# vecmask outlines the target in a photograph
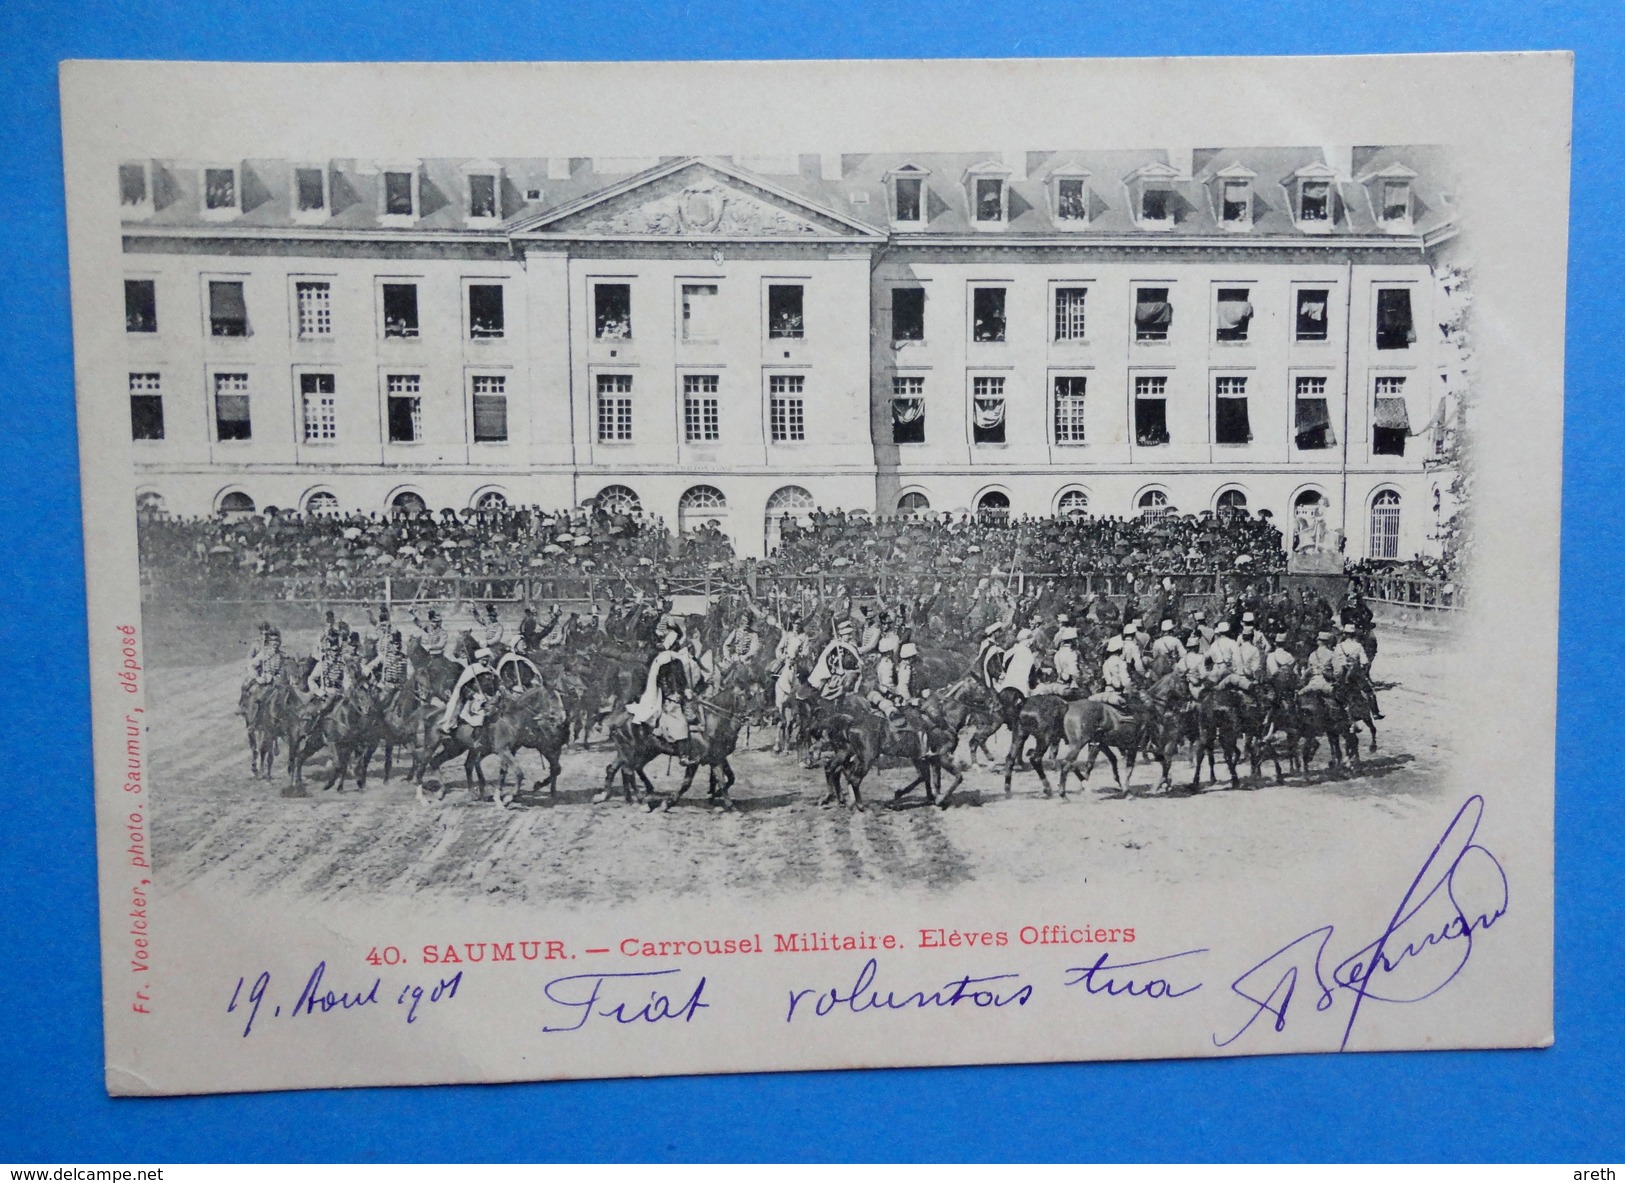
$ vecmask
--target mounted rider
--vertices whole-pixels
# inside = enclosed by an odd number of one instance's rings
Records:
[[[1230,634],[1230,621],[1221,619],[1215,626],[1215,637],[1209,645],[1206,655],[1211,667],[1207,675],[1208,680],[1215,689],[1231,687],[1245,691],[1251,689],[1251,682],[1240,670],[1242,658],[1239,644]]]
[[[450,733],[457,725],[465,725],[477,730],[486,724],[502,693],[500,680],[491,664],[492,653],[489,649],[479,648],[473,656],[473,661],[464,668],[448,697],[441,719],[441,730]]]
[[[1299,696],[1318,695],[1331,700],[1335,695],[1335,684],[1343,670],[1343,659],[1332,647],[1333,633],[1323,629],[1317,635],[1317,648],[1310,654],[1305,663],[1305,681],[1299,692]]]
[[[880,642],[880,658],[875,668],[875,688],[869,699],[886,717],[894,734],[901,736],[912,732],[918,739],[922,756],[929,751],[929,724],[919,712],[919,693],[917,663],[918,649],[913,642],[899,643],[895,634],[887,634]]]
[[[381,700],[392,700],[410,677],[410,664],[402,649],[401,635],[398,630],[390,630],[385,636],[376,656],[363,667],[362,673],[373,678]]]
[[[699,667],[683,643],[683,632],[677,624],[670,624],[662,636],[661,649],[650,664],[643,695],[625,708],[634,724],[649,729],[678,748],[685,765],[692,763],[690,754],[692,725],[699,721],[692,697],[704,682]]]
[[[483,648],[494,652],[496,648],[504,643],[505,637],[505,629],[498,617],[497,606],[493,603],[487,605],[486,615],[482,630],[482,636]],[[475,616],[478,621],[478,612],[476,608]]]
[[[1024,628],[1018,631],[1015,643],[1008,652],[995,690],[1007,719],[1013,719],[1032,689],[1037,671],[1037,660],[1032,645],[1034,635],[1031,629]]]
[[[1241,632],[1236,641],[1237,657],[1236,672],[1251,682],[1257,682],[1264,672],[1265,660],[1265,646],[1263,637],[1257,632],[1255,613],[1246,610],[1241,617]]]
[[[836,623],[834,636],[820,654],[807,682],[828,701],[856,691],[862,675],[862,659],[854,639],[855,628],[850,618],[843,618]]]
[[[1358,634],[1358,627],[1353,621],[1346,621],[1342,626],[1342,637],[1334,650],[1344,661],[1344,678],[1356,694],[1363,696],[1369,705],[1373,718],[1380,719],[1384,717],[1378,707],[1375,689],[1369,675],[1369,658]]]
[[[727,635],[722,645],[721,664],[723,670],[737,664],[749,665],[761,653],[762,643],[751,616],[747,613]]]
[[[781,619],[781,634],[770,669],[776,676],[775,689],[775,707],[781,710],[794,698],[796,682],[800,665],[810,647],[810,640],[802,630],[799,619],[792,613],[786,613]]]
[[[1081,660],[1077,647],[1078,634],[1076,629],[1068,625],[1062,625],[1055,634],[1056,647],[1052,655],[1050,664],[1054,674],[1054,681],[1036,686],[1034,692],[1051,694],[1070,698],[1075,696],[1083,689]]]
[[[1179,665],[1184,655],[1184,647],[1175,631],[1174,621],[1166,618],[1161,621],[1159,635],[1150,648],[1151,660],[1150,664],[1153,677],[1160,678],[1174,671]]]
[[[432,657],[444,656],[448,640],[439,612],[431,607],[427,613],[427,623],[420,622],[415,614],[411,614],[413,621],[421,631],[420,646]]]
[[[1113,636],[1107,640],[1107,655],[1101,667],[1102,690],[1090,696],[1091,701],[1100,702],[1121,709],[1127,706],[1129,696],[1134,692],[1135,686],[1132,669],[1123,655],[1124,644],[1121,636]]]
[[[261,641],[250,657],[242,695],[243,714],[250,729],[257,726],[272,688],[283,678],[287,660],[281,649],[281,634],[267,623],[262,625]]]

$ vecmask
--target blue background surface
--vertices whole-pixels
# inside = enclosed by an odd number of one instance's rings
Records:
[[[897,3],[870,7],[847,0],[712,5],[621,0],[612,5],[300,0],[240,6],[191,0],[53,3],[0,3],[0,373],[0,662],[0,769],[0,1159],[14,1162],[473,1159],[1408,1159],[1619,1161],[1625,1141],[1620,972],[1625,915],[1619,891],[1625,793],[1609,757],[1619,730],[1622,399],[1616,346],[1625,322],[1620,161],[1625,155],[1625,25],[1617,3],[1213,3]],[[82,558],[56,72],[60,58],[371,60],[1104,56],[1480,51],[1521,49],[1578,50],[1573,170],[1558,749],[1557,1047],[1543,1052],[1444,1053],[839,1073],[113,1101],[103,1093]],[[1561,216],[1556,206],[1528,211],[1530,220]]]

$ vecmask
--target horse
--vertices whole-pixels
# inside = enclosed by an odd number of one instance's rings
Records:
[[[1165,790],[1171,787],[1171,757],[1184,738],[1184,706],[1174,707],[1182,681],[1163,681],[1160,694],[1155,692],[1138,705],[1138,716],[1087,698],[1070,704],[1062,722],[1069,748],[1058,761],[1060,767],[1059,790],[1062,798],[1067,797],[1066,780],[1069,771],[1076,772],[1076,760],[1086,746],[1090,750],[1083,770],[1077,773],[1081,785],[1086,786],[1097,755],[1105,754],[1119,791],[1129,793],[1136,761],[1143,750],[1156,757],[1163,773],[1156,787]],[[1125,757],[1126,771],[1120,776],[1114,748]]]
[[[841,778],[845,777],[853,809],[862,810],[861,785],[869,771],[878,768],[887,756],[905,761],[914,768],[915,778],[893,793],[894,804],[922,785],[927,803],[946,808],[949,796],[962,784],[963,774],[953,758],[958,733],[927,718],[924,742],[912,725],[900,732],[884,714],[860,698],[848,695],[817,712],[811,729],[824,735],[831,749],[824,768],[828,790],[820,805],[828,805],[841,799]],[[941,788],[941,773],[946,772],[954,779],[944,792]]]
[[[966,674],[932,697],[941,705],[945,719],[951,719],[957,714],[960,720],[955,735],[967,725],[972,727],[969,743],[969,758],[973,767],[977,766],[977,752],[985,756],[990,767],[996,765],[996,761],[987,747],[987,742],[1005,725],[1002,706],[990,690],[973,674]]]
[[[527,733],[527,703],[503,696],[479,728],[457,719],[448,731],[431,726],[422,761],[415,771],[418,801],[424,801],[424,776],[435,771],[451,758],[460,754],[464,756],[465,785],[476,800],[486,800],[488,785],[482,765],[486,758],[496,755],[500,762],[500,775],[494,799],[499,808],[507,808],[524,788],[523,772],[514,754],[517,744]],[[510,771],[514,774],[513,794],[505,793],[507,776]],[[439,798],[443,800],[446,792],[444,785],[436,785]]]
[[[1194,772],[1191,788],[1193,792],[1201,789],[1201,764],[1205,754],[1212,768],[1215,746],[1224,754],[1233,790],[1241,787],[1237,769],[1243,733],[1243,716],[1246,708],[1245,695],[1235,687],[1217,686],[1209,689],[1197,699],[1196,710],[1198,736],[1193,757]],[[1215,772],[1213,779],[1216,784],[1218,779]]]
[[[749,710],[744,696],[734,688],[725,685],[713,695],[699,701],[703,722],[697,745],[691,747],[685,759],[685,771],[680,785],[670,796],[662,797],[650,787],[648,810],[669,812],[691,787],[700,766],[706,766],[708,773],[708,798],[715,802],[717,810],[728,811],[734,808],[728,793],[737,778],[729,761],[737,746],[739,733],[748,720]],[[719,788],[717,781],[719,770],[724,778]],[[640,765],[637,775],[644,776]]]
[[[1349,759],[1358,764],[1358,738],[1344,708],[1334,695],[1317,692],[1297,694],[1297,703],[1303,741],[1302,765],[1306,773],[1318,747],[1320,735],[1325,737],[1329,748],[1329,771],[1340,775],[1343,763],[1343,744],[1348,744]]]
[[[1005,706],[1004,722],[1012,729],[1012,739],[1005,763],[1003,778],[1005,796],[1010,797],[1012,773],[1024,756],[1024,750],[1028,737],[1037,741],[1031,755],[1031,766],[1042,784],[1045,796],[1052,796],[1052,789],[1043,764],[1045,754],[1058,745],[1064,734],[1064,718],[1071,704],[1065,699],[1055,694],[1032,694],[1015,703],[1012,696],[1001,695],[1001,701]]]
[[[271,780],[279,739],[286,730],[286,716],[297,704],[293,686],[285,670],[268,685],[251,687],[245,696],[244,713],[251,755],[251,776]]]
[[[522,722],[513,739],[512,749],[514,753],[527,748],[536,752],[548,764],[549,772],[545,781],[532,784],[537,791],[545,788],[550,797],[556,795],[558,778],[561,770],[561,754],[567,738],[565,723],[551,716],[549,700],[552,694],[543,687],[536,687],[515,700],[516,713],[520,714]],[[499,790],[504,786],[507,768],[499,770]]]
[[[360,686],[339,692],[331,702],[317,706],[313,701],[307,708],[301,740],[294,745],[294,784],[303,787],[303,764],[322,747],[328,747],[332,762],[331,771],[322,789],[342,792],[351,761],[369,750],[366,746],[377,705],[371,695]],[[358,760],[355,775],[358,790],[365,790],[367,768],[365,760]]]

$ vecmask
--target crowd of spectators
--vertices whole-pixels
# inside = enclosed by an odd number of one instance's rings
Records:
[[[765,561],[740,561],[715,523],[678,537],[661,520],[600,507],[548,511],[533,506],[404,515],[307,515],[292,511],[190,518],[143,512],[139,532],[143,584],[148,593],[195,599],[267,599],[372,598],[389,575],[401,593],[437,597],[434,581],[457,582],[465,594],[506,599],[519,578],[576,581],[588,575],[654,587],[667,580],[744,578],[751,568],[762,575],[930,577],[1024,574],[1066,577],[1216,573],[1263,577],[1283,572],[1288,564],[1281,533],[1266,511],[1134,518],[961,516],[892,517],[819,510],[778,522],[776,544]],[[1350,574],[1400,574],[1445,582],[1457,578],[1453,563],[1421,556],[1409,562],[1350,562]]]
[[[781,527],[779,546],[763,566],[783,574],[815,574],[846,569],[903,574],[919,571],[962,574],[1018,571],[1068,576],[1154,571],[1161,574],[1244,570],[1258,575],[1285,571],[1286,559],[1281,533],[1266,511],[1254,516],[1240,510],[1197,515],[1127,518],[1077,516],[1040,518],[985,515],[882,518],[817,511]]]
[[[484,581],[486,597],[506,597],[516,578],[606,576],[649,581],[731,568],[733,558],[726,538],[713,529],[699,531],[676,543],[664,523],[598,507],[549,512],[531,506],[493,510],[387,515],[302,514],[296,511],[189,518],[143,512],[138,526],[143,587],[150,593],[201,599],[250,599],[371,598],[386,575],[406,586],[456,580]]]

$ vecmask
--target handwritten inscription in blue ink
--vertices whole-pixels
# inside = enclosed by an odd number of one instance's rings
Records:
[[[814,995],[810,1008],[801,1008],[801,1015],[823,1017],[839,1009],[854,1014],[875,1011],[954,1008],[964,1004],[971,1008],[1002,1008],[1009,1005],[1025,1006],[1032,998],[1033,986],[1019,983],[1020,974],[1008,973],[979,977],[963,976],[931,991],[916,990],[899,994],[895,989],[883,991],[874,984],[880,971],[876,959],[870,958],[865,963],[850,988],[833,987],[823,991],[811,988],[790,991],[785,1022],[794,1020],[803,1001]]]
[[[293,1018],[349,1012],[381,1006],[382,979],[375,977],[369,985],[348,990],[323,989],[328,964],[322,960],[311,972],[288,1015]],[[418,1019],[418,1007],[425,1002],[432,1004],[456,997],[463,975],[459,972],[450,978],[439,979],[433,986],[410,984],[403,987],[396,998],[396,1004],[406,1008],[405,1021],[410,1025]],[[246,978],[240,977],[226,1008],[228,1014],[243,1008],[247,1011],[242,1035],[246,1039],[253,1030],[271,981],[270,971],[261,971],[244,997],[243,990]],[[282,1005],[273,1005],[272,1017],[282,1017]]]
[[[1189,975],[1194,972],[1187,962],[1175,966],[1170,963],[1209,952],[1204,948],[1135,961],[1111,963],[1109,953],[1101,953],[1091,965],[1069,968],[1065,971],[1068,976],[1064,983],[1067,987],[1083,986],[1089,995],[1103,994],[1109,997],[1127,996],[1155,1000],[1176,999],[1200,990],[1201,981],[1191,981]]]
[[[1461,806],[1407,888],[1382,934],[1337,964],[1328,975],[1322,967],[1335,932],[1331,925],[1318,927],[1286,944],[1234,980],[1231,991],[1254,1007],[1238,1030],[1226,1038],[1212,1037],[1218,1048],[1233,1044],[1267,1013],[1277,1034],[1286,1029],[1290,1006],[1300,984],[1311,989],[1316,1011],[1330,1011],[1344,990],[1353,995],[1339,1047],[1346,1050],[1363,1003],[1414,1004],[1435,995],[1457,977],[1472,956],[1475,934],[1485,932],[1508,912],[1509,886],[1503,867],[1489,850],[1475,841],[1486,803],[1475,793]]]
[[[655,983],[641,980],[667,978],[682,973],[678,968],[658,971],[619,973],[580,974],[553,979],[545,985],[544,993],[549,1002],[574,1012],[575,1022],[569,1026],[543,1026],[543,1033],[578,1032],[593,1018],[607,1018],[623,1025],[678,1020],[691,1022],[701,1010],[710,1009],[710,1004],[700,1001],[708,980],[702,975],[685,1001],[674,1002],[675,995],[648,988]],[[633,989],[640,995],[647,990],[647,1001],[637,1003],[626,997]],[[661,982],[664,987],[677,984]]]

